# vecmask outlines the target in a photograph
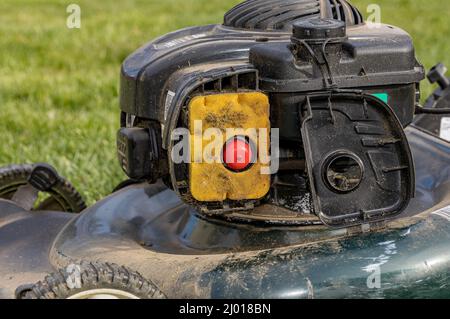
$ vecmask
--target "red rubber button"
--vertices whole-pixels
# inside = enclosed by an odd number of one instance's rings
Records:
[[[225,144],[223,154],[223,162],[225,166],[229,169],[233,171],[242,171],[248,169],[251,165],[253,154],[252,150],[249,144],[245,139],[236,137],[230,141]]]

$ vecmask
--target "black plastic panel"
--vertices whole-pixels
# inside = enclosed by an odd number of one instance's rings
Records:
[[[389,106],[374,97],[355,94],[336,94],[330,95],[309,96],[303,107],[302,132],[315,212],[325,224],[333,226],[346,226],[354,224],[369,223],[397,215],[405,209],[414,193],[414,168],[410,149],[402,128]]]

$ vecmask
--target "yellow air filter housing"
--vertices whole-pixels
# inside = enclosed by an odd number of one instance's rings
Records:
[[[262,174],[261,169],[271,163],[261,163],[260,154],[269,154],[270,125],[269,114],[269,103],[268,98],[265,94],[257,92],[249,92],[247,93],[229,93],[194,97],[189,104],[189,127],[191,138],[189,180],[191,194],[197,201],[206,202],[212,202],[230,200],[251,200],[260,199],[266,195],[270,188],[270,175]],[[229,137],[233,135],[244,135],[251,143],[257,147],[259,153],[254,163],[248,170],[241,172],[233,172],[226,168],[222,162],[222,148]],[[221,134],[223,138],[217,138]]]

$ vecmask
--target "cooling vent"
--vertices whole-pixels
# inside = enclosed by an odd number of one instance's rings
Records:
[[[223,25],[235,28],[270,31],[289,31],[293,23],[303,20],[314,18],[331,18],[347,22],[347,26],[359,25],[363,23],[363,18],[360,12],[352,5],[345,0],[247,0],[230,10],[225,16]]]

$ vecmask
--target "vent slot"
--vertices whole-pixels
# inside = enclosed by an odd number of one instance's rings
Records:
[[[256,70],[251,72],[241,73],[235,74],[221,78],[208,81],[204,83],[191,92],[188,97],[188,100],[197,95],[201,95],[209,93],[224,93],[228,92],[249,91],[259,91],[258,82],[258,76]]]

